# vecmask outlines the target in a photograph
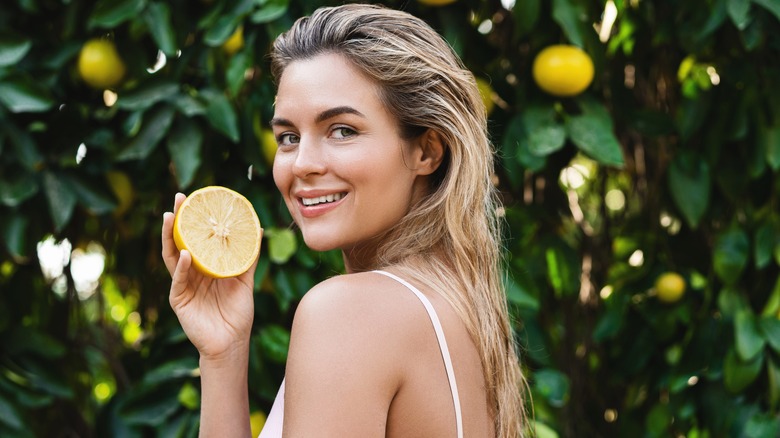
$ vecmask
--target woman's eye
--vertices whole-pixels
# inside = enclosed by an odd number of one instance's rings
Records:
[[[339,139],[343,139],[348,138],[354,136],[357,132],[354,130],[350,128],[346,127],[337,127],[332,131],[333,133],[333,137]]]
[[[285,133],[278,136],[277,137],[277,142],[279,146],[289,145],[298,143],[300,139],[297,135],[290,133]]]

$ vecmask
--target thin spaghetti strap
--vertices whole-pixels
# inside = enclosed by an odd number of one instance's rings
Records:
[[[434,327],[445,367],[450,387],[455,410],[457,437],[462,438],[463,434],[461,407],[451,358],[442,327],[437,314],[431,303],[426,296],[422,294],[419,290],[403,279],[386,271],[376,270],[375,272],[386,276],[395,280],[405,286],[417,296],[424,306]]]

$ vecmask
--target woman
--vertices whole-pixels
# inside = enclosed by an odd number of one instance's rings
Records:
[[[306,293],[295,313],[285,378],[261,436],[324,437],[395,437],[486,436],[515,437],[527,433],[524,386],[510,327],[502,284],[495,194],[491,181],[493,158],[487,135],[485,111],[472,74],[466,69],[444,40],[424,22],[406,13],[375,6],[349,5],[316,10],[312,16],[301,19],[275,41],[272,60],[278,90],[272,127],[279,145],[273,169],[274,179],[307,245],[316,250],[342,249],[347,274],[325,280]],[[201,433],[206,436],[249,436],[247,384],[248,346],[253,315],[252,283],[254,268],[238,278],[213,281],[190,269],[191,255],[176,250],[171,237],[173,213],[166,213],[163,224],[163,257],[173,277],[169,300],[188,336],[199,351],[202,386]],[[185,197],[177,195],[174,211]]]

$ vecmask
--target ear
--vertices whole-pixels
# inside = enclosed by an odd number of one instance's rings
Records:
[[[417,172],[418,175],[429,175],[435,172],[441,164],[445,154],[445,146],[439,133],[431,129],[429,129],[415,140],[416,144],[416,148],[414,157],[416,161],[413,167]]]

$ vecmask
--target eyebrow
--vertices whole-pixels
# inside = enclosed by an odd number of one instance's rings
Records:
[[[352,114],[363,118],[367,118],[364,114],[352,107],[348,106],[339,106],[323,111],[317,116],[315,121],[319,123],[334,117],[344,114]],[[295,126],[290,120],[282,118],[274,117],[269,122],[269,126]]]

